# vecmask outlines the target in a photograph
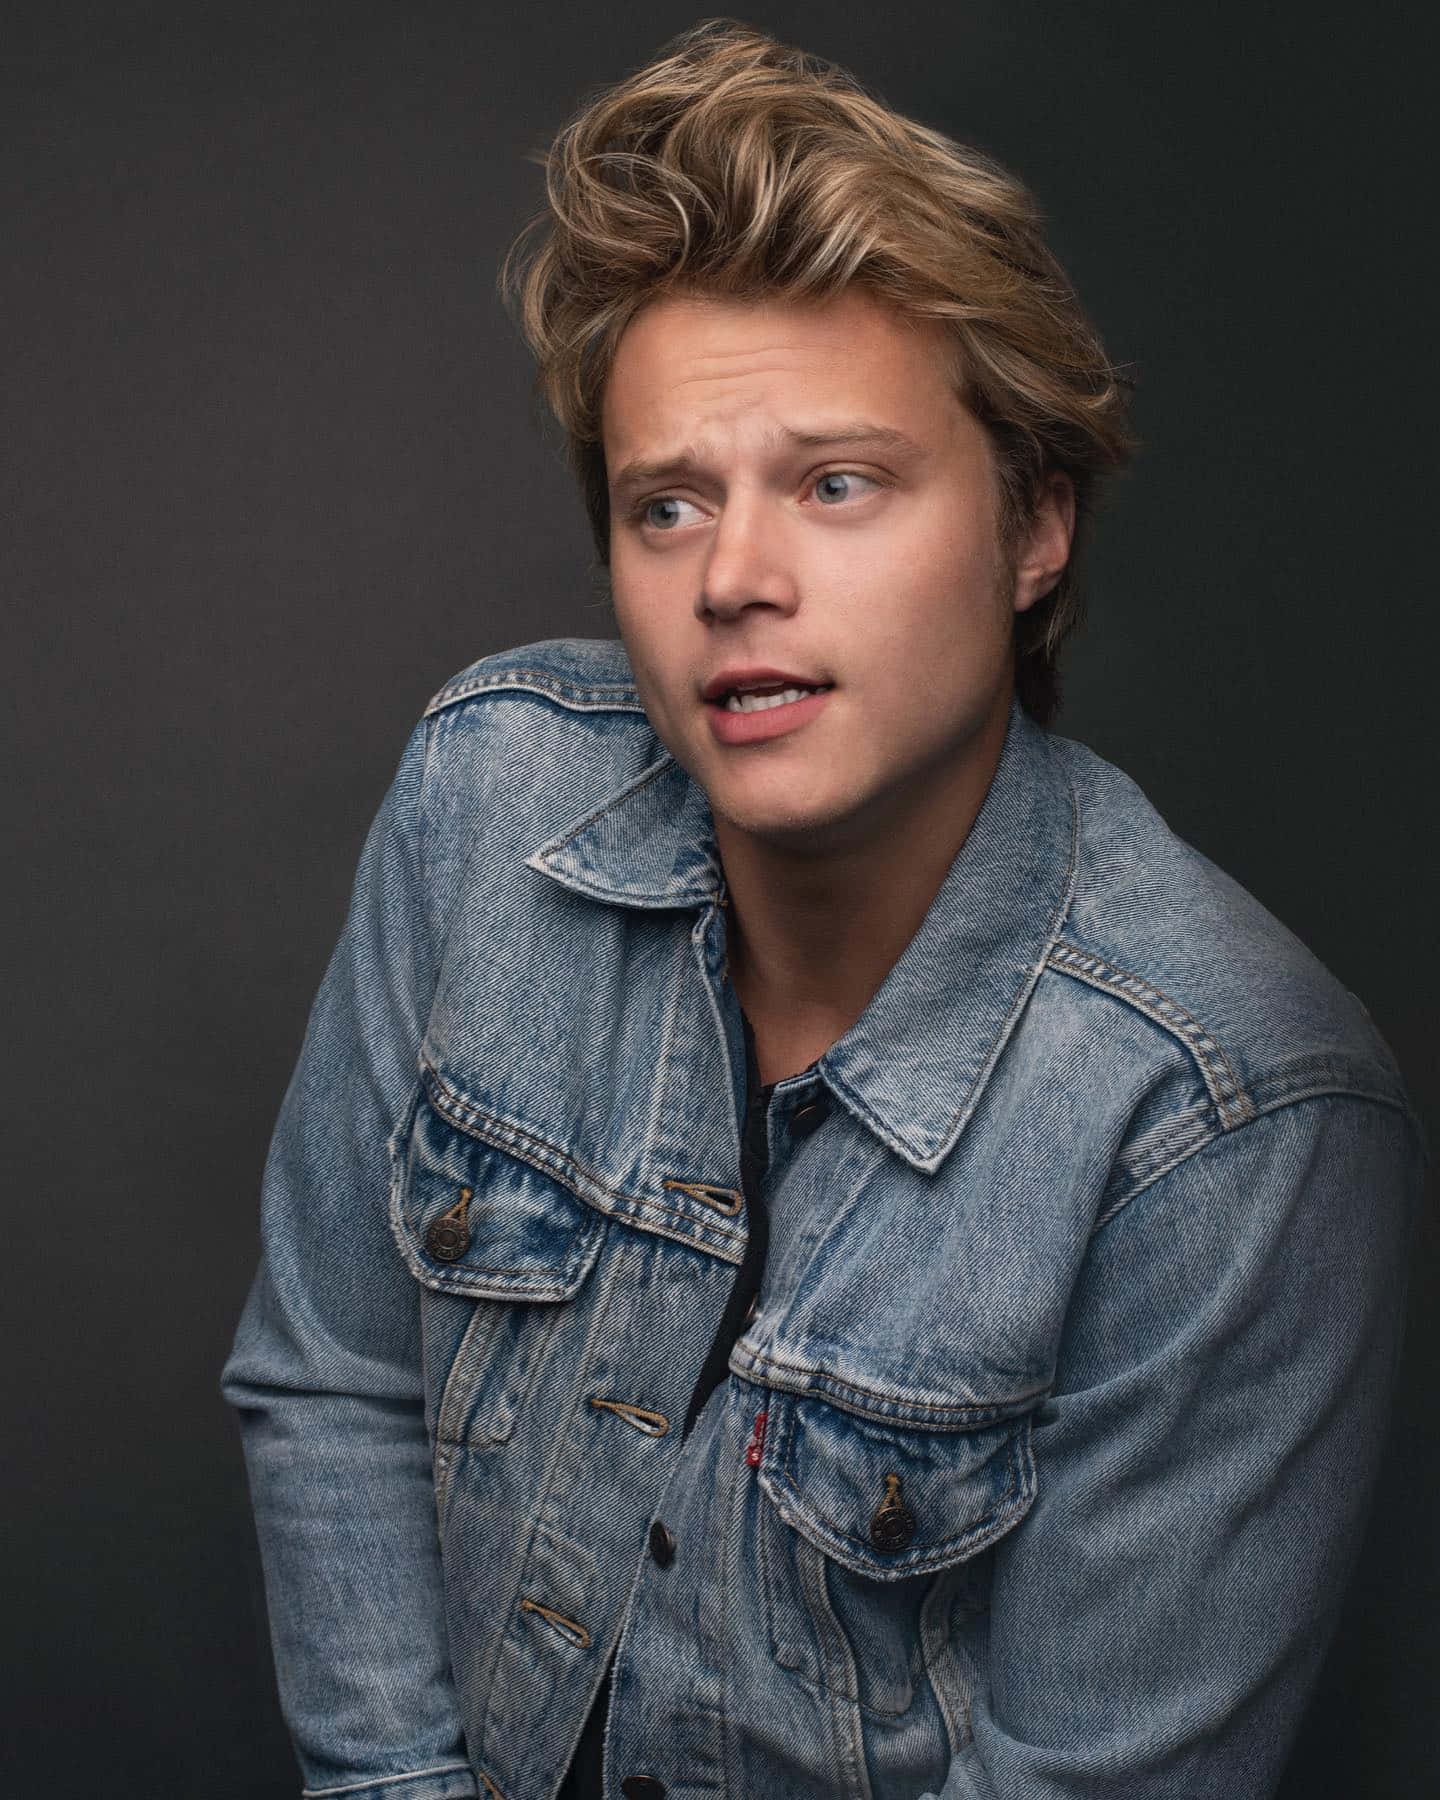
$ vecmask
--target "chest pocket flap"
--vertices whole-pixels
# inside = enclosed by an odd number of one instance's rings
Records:
[[[416,1278],[432,1290],[480,1299],[519,1301],[560,1301],[576,1295],[598,1256],[605,1229],[604,1217],[518,1151],[498,1147],[438,1116],[421,1091],[392,1139],[391,1226],[405,1261]]]
[[[783,1520],[824,1555],[858,1575],[892,1582],[963,1562],[1006,1533],[1023,1517],[1035,1498],[1036,1480],[1029,1413],[977,1428],[953,1430],[876,1422],[816,1399],[771,1392],[759,1482]]]

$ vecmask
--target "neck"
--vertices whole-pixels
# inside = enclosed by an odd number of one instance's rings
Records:
[[[854,1024],[916,933],[974,823],[998,764],[1008,714],[1004,714],[950,781],[926,783],[911,805],[886,804],[882,826],[844,843],[798,853],[794,847],[753,837],[717,815],[714,827],[730,898],[728,919],[729,975],[755,1034],[762,1081],[773,1082],[808,1066]]]

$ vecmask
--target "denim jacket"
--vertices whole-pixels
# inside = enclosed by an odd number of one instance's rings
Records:
[[[745,1077],[741,1012],[726,973],[726,891],[706,798],[652,734],[618,643],[559,640],[484,659],[441,690],[413,735],[364,850],[346,925],[319,993],[266,1165],[262,1261],[223,1380],[242,1422],[283,1704],[310,1793],[366,1800],[551,1800],[616,1643],[604,1791],[638,1800],[1093,1800],[1235,1800],[1271,1793],[1334,1620],[1379,1457],[1425,1150],[1392,1058],[1361,1005],[1246,892],[1173,834],[1123,773],[1014,708],[989,796],[920,929],[856,1024],[768,1102],[770,1247],[758,1304],[690,1435],[680,1426],[747,1241],[739,1163]]]

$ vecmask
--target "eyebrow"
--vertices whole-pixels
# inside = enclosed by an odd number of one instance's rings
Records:
[[[925,446],[899,429],[860,419],[818,425],[803,431],[784,426],[766,436],[765,449],[816,449],[834,446],[866,444],[906,461],[925,456]],[[679,481],[702,471],[707,447],[698,443],[681,449],[675,455],[658,459],[635,458],[622,466],[610,487],[614,501],[621,502],[650,482]]]

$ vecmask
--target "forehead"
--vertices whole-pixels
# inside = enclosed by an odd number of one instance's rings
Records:
[[[956,408],[949,339],[933,321],[908,319],[858,288],[823,302],[775,300],[744,301],[672,295],[645,306],[621,336],[604,394],[601,425],[608,453],[623,454],[651,438],[704,425],[739,428],[748,418],[795,422],[796,410],[860,415],[904,429],[943,430]]]

